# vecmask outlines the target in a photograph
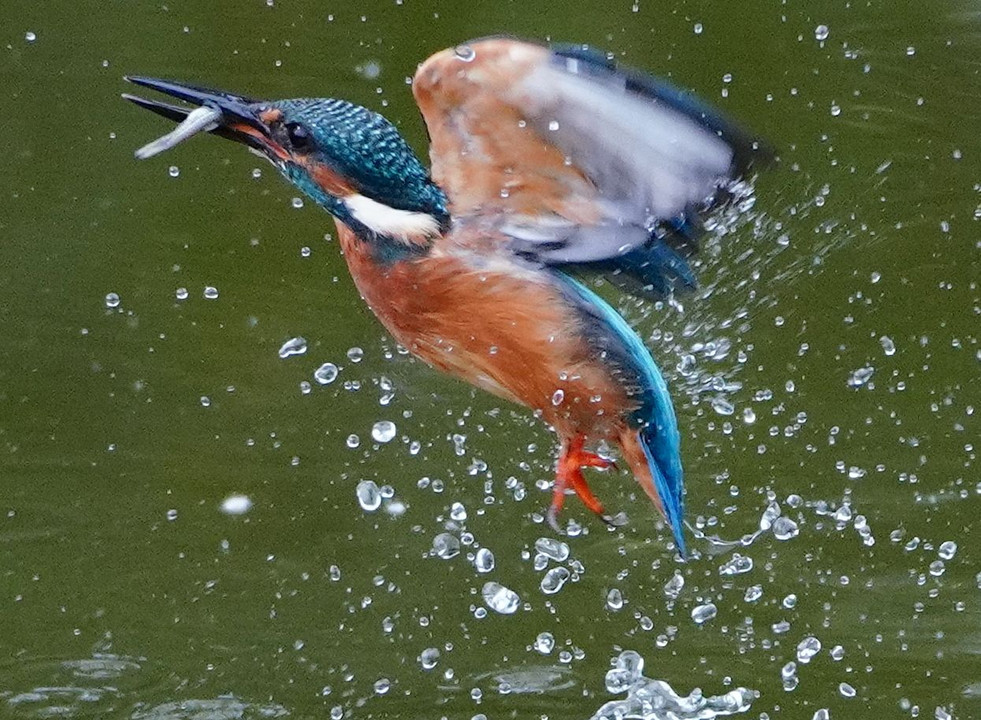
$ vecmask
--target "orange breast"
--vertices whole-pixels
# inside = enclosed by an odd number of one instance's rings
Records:
[[[550,278],[502,258],[470,257],[464,252],[454,252],[454,243],[442,240],[429,256],[387,264],[375,263],[368,246],[343,224],[338,223],[340,242],[355,283],[371,309],[397,341],[427,363],[497,395],[541,411],[544,419],[563,433],[584,432],[596,437],[610,436],[622,429],[624,416],[633,409],[627,395],[583,338],[580,317]]]

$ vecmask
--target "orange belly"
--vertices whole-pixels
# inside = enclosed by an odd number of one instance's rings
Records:
[[[372,259],[368,244],[357,239],[350,230],[338,222],[341,245],[353,279],[370,308],[398,342],[427,363],[494,394],[535,409],[562,434],[587,433],[594,438],[615,436],[624,426],[624,418],[636,407],[583,337],[580,317],[550,278],[503,259],[477,268],[463,256],[436,251],[420,258],[381,264]]]

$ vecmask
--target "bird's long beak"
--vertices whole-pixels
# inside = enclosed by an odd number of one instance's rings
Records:
[[[264,121],[262,104],[249,98],[225,92],[177,82],[137,76],[126,76],[126,80],[135,84],[152,89],[192,104],[191,108],[123,93],[122,97],[140,106],[178,123],[174,130],[136,151],[136,156],[141,159],[149,158],[172,147],[186,139],[201,132],[209,132],[247,145],[267,155],[280,155],[275,151],[278,146],[271,139],[268,125]]]

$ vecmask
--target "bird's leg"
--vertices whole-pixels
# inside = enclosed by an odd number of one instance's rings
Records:
[[[565,443],[559,458],[553,492],[552,502],[547,515],[548,524],[557,532],[562,532],[556,520],[563,506],[567,487],[573,489],[587,508],[609,525],[613,520],[608,516],[602,504],[591,491],[582,472],[582,467],[593,467],[603,469],[616,468],[615,462],[594,453],[588,452],[583,449],[585,438],[580,435]]]

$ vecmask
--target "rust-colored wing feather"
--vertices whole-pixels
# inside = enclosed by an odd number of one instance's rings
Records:
[[[446,191],[454,218],[479,216],[493,222],[510,251],[550,265],[608,263],[639,275],[652,263],[657,273],[690,278],[690,271],[677,249],[696,235],[700,213],[714,206],[728,182],[746,173],[752,162],[767,153],[762,144],[689,95],[643,73],[617,67],[603,56],[581,48],[552,49],[512,39],[490,37],[435,54],[420,67],[413,82],[413,91],[430,132],[433,179]]]

